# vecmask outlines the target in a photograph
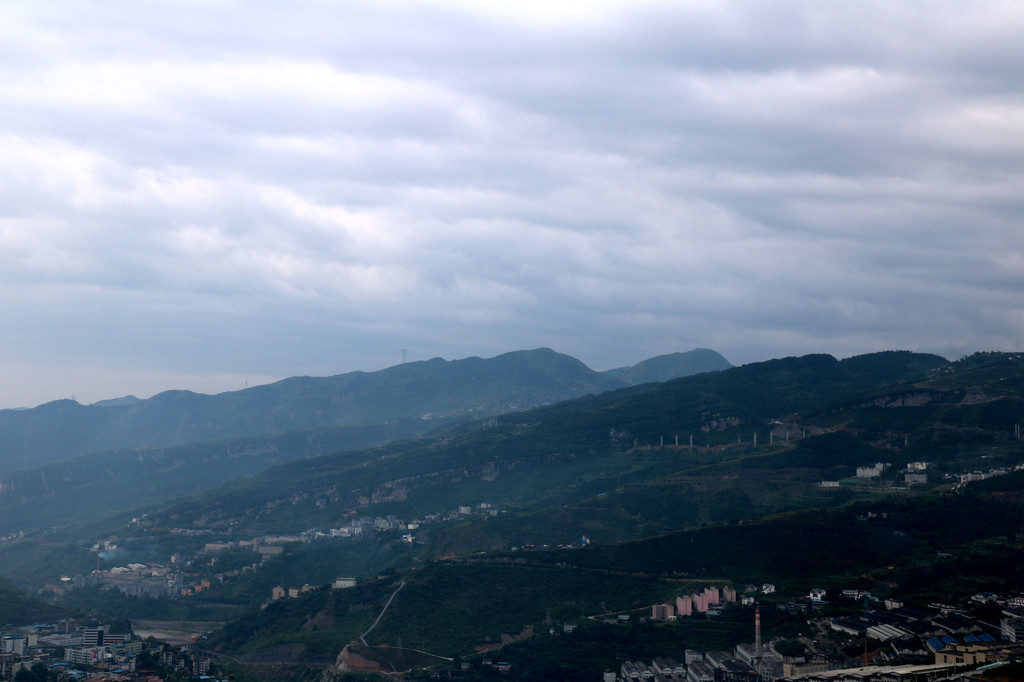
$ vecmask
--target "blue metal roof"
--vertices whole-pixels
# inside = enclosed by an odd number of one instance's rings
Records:
[[[944,635],[946,636],[929,638],[926,642],[927,646],[934,652],[937,652],[949,645],[949,644],[958,643],[957,639],[949,635]]]

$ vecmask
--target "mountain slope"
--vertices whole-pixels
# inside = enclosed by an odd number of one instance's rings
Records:
[[[921,375],[922,366],[937,367],[946,363],[941,358],[908,354],[886,355],[883,361],[840,362],[829,356],[790,358],[610,392],[524,412],[501,416],[422,439],[400,443],[365,453],[346,453],[293,462],[170,507],[158,516],[175,515],[179,520],[210,525],[233,524],[258,517],[263,528],[274,528],[274,509],[287,510],[287,518],[305,517],[311,526],[330,524],[333,517],[351,511],[414,515],[434,513],[461,504],[485,502],[525,510],[569,503],[622,485],[716,464],[722,460],[722,448],[759,432],[762,446],[767,445],[775,418],[803,410],[819,410],[827,404]],[[687,448],[691,434],[697,448]]]

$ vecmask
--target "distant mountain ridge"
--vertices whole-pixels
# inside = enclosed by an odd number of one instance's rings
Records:
[[[520,410],[633,384],[628,367],[608,373],[595,372],[578,360],[547,348],[509,352],[487,360],[476,357],[447,361],[441,358],[405,363],[374,372],[357,371],[328,377],[295,377],[243,390],[210,395],[178,390],[164,392],[143,401],[131,396],[83,405],[71,400],[57,400],[28,410],[0,410],[0,474],[104,450],[163,448],[230,439],[274,435],[315,428],[384,425],[412,419],[421,420],[424,433],[442,420],[483,416]],[[721,366],[724,357],[702,369],[705,351],[690,351],[698,355],[691,362],[683,352],[644,370],[643,381],[670,379]]]
[[[709,349],[699,348],[685,353],[672,353],[651,358],[635,365],[609,370],[605,374],[622,381],[628,385],[635,385],[654,382],[659,382],[706,372],[730,369],[734,366],[717,352]]]

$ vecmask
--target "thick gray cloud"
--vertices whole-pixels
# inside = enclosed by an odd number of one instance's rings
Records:
[[[133,5],[102,2],[8,3],[0,8],[0,320],[1,408],[74,395],[82,401],[179,387],[212,392],[286,376],[376,369],[409,358],[487,356],[518,348],[549,346],[603,369],[694,346],[714,347],[736,363],[807,352],[856,353],[900,347],[954,356],[980,349],[1021,348],[1024,335],[1024,8],[1018,2],[675,2],[477,3],[180,2]]]

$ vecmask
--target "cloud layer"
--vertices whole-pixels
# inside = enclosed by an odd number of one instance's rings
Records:
[[[0,10],[0,360],[5,375],[0,408],[77,395],[81,401],[174,388],[217,391],[284,376],[379,368],[408,359],[492,354],[547,345],[603,369],[694,346],[713,347],[737,363],[811,351],[845,355],[894,348],[958,354],[1024,346],[1024,8],[1018,2],[631,2],[527,3],[489,9],[487,3],[178,2],[129,6],[101,2],[7,3]]]

